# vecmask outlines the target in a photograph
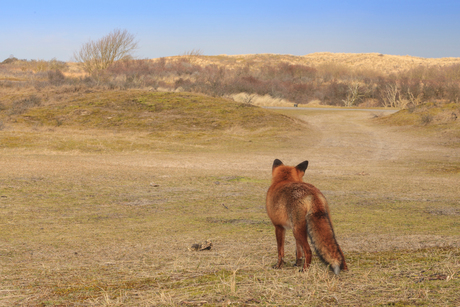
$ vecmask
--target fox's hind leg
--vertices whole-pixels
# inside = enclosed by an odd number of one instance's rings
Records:
[[[312,253],[308,242],[307,235],[307,227],[306,222],[297,226],[293,228],[293,233],[296,240],[296,266],[301,266],[302,264],[301,257],[303,252],[305,258],[302,270],[304,271],[308,268],[311,263]]]
[[[303,265],[302,257],[303,253],[303,248],[296,239],[296,261],[295,266],[297,266],[299,267]]]
[[[276,238],[277,242],[278,254],[278,261],[274,268],[279,269],[281,268],[284,263],[284,245],[285,233],[285,229],[283,226],[279,226],[275,225]]]
[[[338,247],[338,248],[343,260],[341,266],[341,270],[347,271],[348,270],[345,260],[345,258],[342,251],[340,247]]]

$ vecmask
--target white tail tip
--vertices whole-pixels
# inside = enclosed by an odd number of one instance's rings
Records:
[[[341,270],[339,265],[336,265],[332,267],[333,269],[333,273],[334,271],[335,275],[338,275],[340,273],[340,269]]]

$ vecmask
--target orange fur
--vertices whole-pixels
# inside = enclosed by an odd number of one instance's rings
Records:
[[[272,183],[267,193],[266,202],[267,213],[275,227],[278,251],[278,261],[274,268],[281,268],[284,262],[284,238],[286,229],[292,228],[296,243],[296,265],[302,266],[302,253],[305,257],[303,264],[303,271],[310,265],[312,254],[307,237],[309,237],[319,257],[337,274],[342,270],[347,270],[344,256],[335,238],[328,205],[324,196],[316,187],[302,181],[309,161],[304,161],[295,167],[285,166],[280,160],[276,159],[273,164],[272,171]]]

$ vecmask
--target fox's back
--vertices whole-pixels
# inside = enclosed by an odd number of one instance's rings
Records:
[[[326,201],[324,197],[318,189],[309,183],[284,181],[282,182],[272,184],[268,191],[266,204],[267,212],[273,223],[289,227],[295,222],[305,220],[305,216],[315,203]]]

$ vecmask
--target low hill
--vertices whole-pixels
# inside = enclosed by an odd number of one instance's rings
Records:
[[[42,138],[55,143],[52,148],[60,150],[69,150],[74,149],[93,150],[85,147],[82,143],[99,143],[104,148],[115,150],[124,150],[129,147],[137,149],[150,149],[158,147],[159,142],[163,149],[174,149],[173,143],[179,146],[194,146],[210,148],[216,145],[240,150],[253,143],[262,142],[271,138],[278,139],[284,130],[286,136],[306,131],[306,127],[302,122],[283,115],[274,113],[265,109],[227,99],[189,93],[154,92],[135,90],[117,91],[113,90],[79,94],[67,94],[57,101],[48,100],[44,97],[33,95],[3,105],[0,111],[0,120],[3,132],[0,137],[1,147],[28,147],[41,146]],[[88,135],[94,135],[92,140],[87,139]],[[283,140],[278,143],[282,146]]]
[[[395,126],[408,127],[413,130],[417,131],[424,136],[433,135],[444,145],[452,147],[460,147],[460,105],[457,103],[441,103],[431,102],[411,107],[407,109],[401,110],[394,114],[376,119],[380,122],[386,125]]]

